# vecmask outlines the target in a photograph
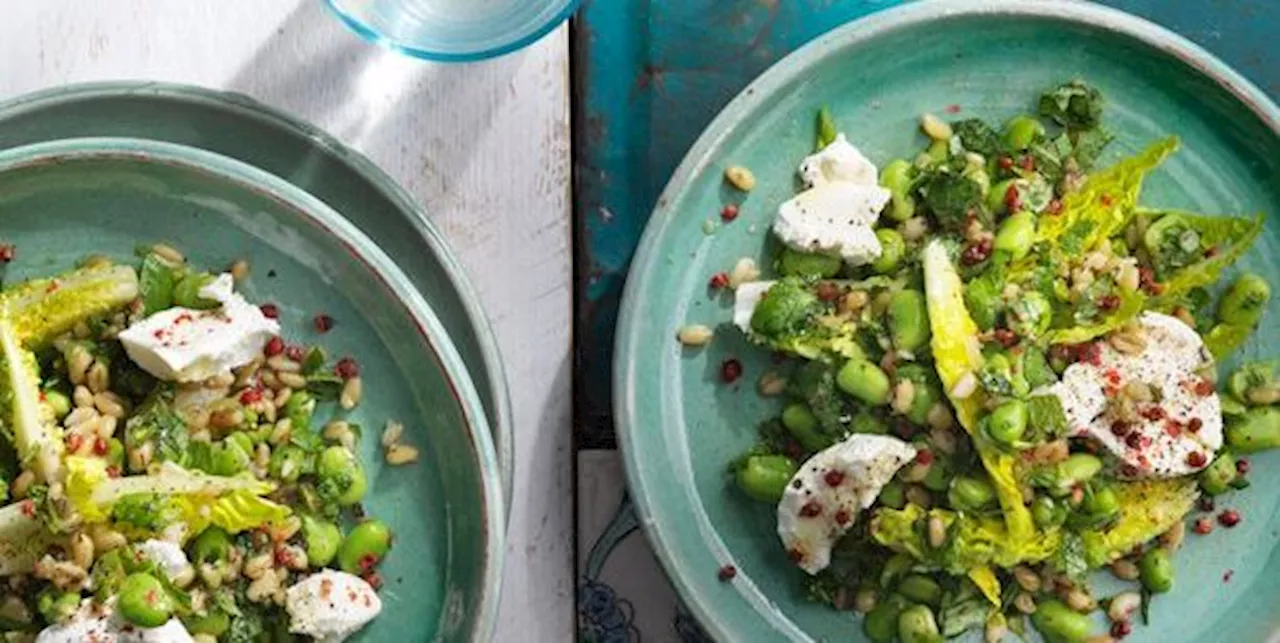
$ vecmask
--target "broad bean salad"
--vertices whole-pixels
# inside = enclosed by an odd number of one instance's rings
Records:
[[[358,362],[348,356],[333,362],[322,347],[286,342],[277,305],[249,303],[235,288],[250,272],[245,260],[216,275],[195,269],[174,248],[163,244],[141,248],[136,266],[88,256],[74,271],[4,286],[0,292],[0,496],[9,503],[0,509],[0,627],[5,641],[265,643],[310,640],[339,643],[362,628],[381,611],[379,564],[392,545],[388,524],[364,515],[360,504],[368,488],[364,465],[356,455],[362,429],[345,417],[363,398]],[[390,465],[416,461],[417,449],[402,442],[402,426],[389,421],[381,442]],[[336,320],[321,312],[310,321],[316,338],[333,328]],[[4,262],[14,259],[13,246],[5,246]]]
[[[1211,215],[1144,206],[1139,198],[1144,178],[1179,147],[1175,137],[1154,141],[1134,156],[1099,164],[1113,138],[1103,122],[1103,96],[1086,82],[1072,81],[1041,94],[1033,111],[996,126],[978,118],[922,116],[927,148],[915,158],[876,166],[839,130],[826,108],[818,113],[815,151],[798,166],[803,190],[778,206],[772,225],[775,277],[764,279],[751,258],[711,277],[711,290],[733,290],[733,323],[754,345],[793,358],[759,378],[759,393],[786,398],[780,415],[761,424],[758,444],[730,463],[729,474],[742,494],[776,507],[779,551],[798,567],[811,599],[862,614],[861,628],[873,642],[930,643],[980,629],[991,642],[1033,627],[1050,642],[1112,641],[1129,635],[1158,595],[1176,590],[1175,554],[1186,539],[1233,527],[1247,518],[1224,505],[1249,484],[1250,454],[1280,446],[1280,385],[1275,363],[1254,363],[1220,375],[1218,365],[1253,333],[1269,303],[1271,286],[1259,275],[1227,271],[1262,231],[1263,215]],[[756,180],[748,167],[731,167],[725,177],[741,197],[721,213],[726,225],[736,218]],[[1104,567],[1131,586],[1108,596],[1090,588],[1089,573]],[[688,348],[708,343],[715,331],[691,324],[677,333]],[[721,367],[726,382],[743,376],[743,364],[731,357]],[[736,569],[726,565],[719,578],[731,583]]]

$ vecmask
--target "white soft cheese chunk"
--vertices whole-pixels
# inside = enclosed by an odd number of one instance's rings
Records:
[[[161,626],[153,628],[141,628],[129,623],[108,607],[95,606],[87,598],[82,604],[76,616],[62,623],[49,626],[39,632],[35,643],[193,643],[193,638],[178,619],[171,619]]]
[[[806,191],[781,204],[773,226],[773,232],[783,244],[800,251],[838,254],[848,263],[855,266],[867,264],[880,257],[882,249],[872,227],[890,198],[890,193],[881,187],[842,181],[823,183]]]
[[[1223,427],[1220,400],[1215,390],[1197,372],[1212,365],[1212,358],[1194,329],[1172,316],[1147,311],[1139,318],[1146,337],[1146,348],[1137,355],[1123,355],[1104,342],[1099,342],[1100,358],[1096,364],[1079,362],[1067,367],[1060,382],[1045,389],[1060,398],[1071,435],[1092,437],[1114,454],[1122,464],[1119,474],[1129,478],[1168,478],[1194,473],[1207,466],[1223,443]],[[1130,382],[1141,382],[1155,391],[1154,400],[1137,404],[1137,420],[1121,421],[1116,415],[1114,403]]]
[[[891,436],[856,434],[816,454],[804,463],[789,483],[777,508],[778,534],[791,557],[806,573],[815,574],[828,566],[833,545],[852,525],[861,511],[872,505],[883,487],[903,465],[913,460],[918,452],[909,444]]]
[[[808,188],[832,182],[841,181],[864,185],[874,186],[878,184],[877,168],[855,147],[847,139],[841,132],[834,141],[819,151],[805,158],[799,166],[798,173]]]
[[[240,294],[232,292],[232,278],[230,274],[223,274],[200,290],[200,296],[222,302],[220,307],[207,310],[198,310],[176,307],[158,312],[136,323],[121,333],[119,338],[131,359],[145,370],[161,380],[185,382],[200,381],[229,372],[233,369],[248,363],[261,354],[264,345],[280,332],[279,323],[264,316],[258,306],[248,303]]]
[[[375,618],[381,610],[381,601],[372,587],[362,579],[352,574],[334,570],[323,570],[290,587],[286,593],[286,608],[290,616],[290,632],[312,637],[320,643],[339,643],[354,634]]]
[[[134,546],[137,550],[163,570],[172,579],[180,575],[191,566],[181,546],[165,540],[149,539]]]

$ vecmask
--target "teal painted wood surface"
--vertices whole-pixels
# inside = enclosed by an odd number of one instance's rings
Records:
[[[800,45],[844,22],[899,4],[900,0],[587,0],[575,26],[575,155],[577,160],[576,215],[578,220],[577,359],[582,375],[578,379],[578,444],[583,447],[609,447],[614,444],[609,377],[617,309],[630,259],[660,191],[686,150],[715,114],[757,74]],[[1196,42],[1232,66],[1273,97],[1280,96],[1280,49],[1274,35],[1280,31],[1280,3],[1269,0],[1106,0],[1106,4],[1152,20]]]

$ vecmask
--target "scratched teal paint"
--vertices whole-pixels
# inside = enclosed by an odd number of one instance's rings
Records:
[[[577,355],[578,446],[585,448],[614,446],[610,380],[614,326],[627,267],[659,193],[684,153],[715,114],[754,77],[784,55],[831,28],[901,2],[889,0],[588,0],[579,14],[575,29],[576,209],[578,218]],[[1205,47],[1275,98],[1280,95],[1280,49],[1274,37],[1280,30],[1280,2],[1269,0],[1112,0],[1103,3],[1144,17],[1169,28]]]

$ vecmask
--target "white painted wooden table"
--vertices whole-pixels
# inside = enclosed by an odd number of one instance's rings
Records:
[[[570,387],[571,276],[568,32],[563,28],[523,52],[483,63],[447,66],[419,62],[382,51],[347,31],[314,0],[0,0],[0,99],[61,84],[94,80],[145,79],[195,84],[242,92],[307,119],[369,156],[418,198],[467,268],[494,325],[512,385],[516,457],[514,493],[498,641],[569,641],[574,637]]]

